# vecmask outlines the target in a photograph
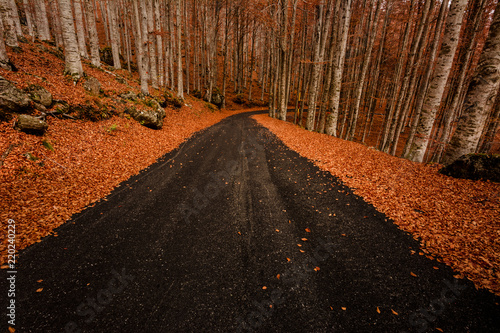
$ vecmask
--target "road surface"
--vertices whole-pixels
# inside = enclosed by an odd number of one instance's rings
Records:
[[[500,316],[499,298],[486,291],[478,291],[467,281],[454,279],[452,270],[419,254],[419,244],[327,172],[321,171],[309,161],[288,149],[273,135],[250,118],[251,113],[235,115],[199,133],[140,174],[131,178],[94,207],[86,209],[57,230],[58,237],[51,236],[21,252],[16,283],[16,332],[437,332],[498,332]],[[1,331],[6,332],[7,323],[3,315]],[[1,283],[4,291],[8,281],[4,278]]]

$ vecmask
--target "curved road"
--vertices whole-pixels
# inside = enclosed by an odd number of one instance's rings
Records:
[[[267,130],[261,127],[247,113],[232,116],[194,136],[179,148],[125,183],[94,207],[89,208],[58,229],[58,237],[51,236],[21,252],[17,278],[17,303],[16,332],[436,332],[437,327],[444,332],[499,332],[500,299],[485,291],[478,291],[467,281],[454,279],[451,269],[418,253],[419,245],[411,236],[401,231],[386,217],[354,194],[338,180],[287,148]],[[6,332],[6,317],[2,314],[1,331]],[[7,281],[4,277],[0,283],[4,291]]]

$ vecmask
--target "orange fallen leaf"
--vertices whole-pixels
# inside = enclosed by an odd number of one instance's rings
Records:
[[[320,269],[320,268],[316,266],[314,269],[314,271],[319,271]]]
[[[241,232],[238,232],[239,235],[241,235]]]
[[[15,332],[15,329],[11,327],[10,326],[8,330],[10,330],[8,331],[12,333]]]
[[[40,288],[36,290],[36,292],[40,292],[44,289],[42,288]]]
[[[414,273],[412,272],[411,272],[410,271],[411,276],[416,277],[418,276]]]
[[[346,307],[341,307],[341,309],[345,311],[346,309]]]
[[[377,309],[377,313],[379,313],[380,315],[381,312],[378,306]]]
[[[437,330],[441,332],[445,332],[440,328],[434,328]]]
[[[308,228],[306,228],[305,231],[310,233],[312,231]]]
[[[39,283],[43,281],[42,279],[41,279],[36,281]]]
[[[398,313],[392,309],[391,310],[394,315],[398,315]]]
[[[276,278],[277,276],[277,279],[280,279],[280,274],[277,274]]]
[[[297,244],[297,246],[301,247],[303,245],[301,244]]]
[[[334,307],[330,306],[330,309],[333,310],[333,308]]]
[[[267,286],[263,286],[262,289],[265,290],[267,289]]]
[[[300,249],[299,251],[302,253],[305,253],[305,251]]]
[[[438,267],[434,266],[432,267],[436,270],[440,269]]]
[[[307,241],[307,238],[301,238],[302,241]]]
[[[276,232],[279,232],[279,229],[275,229]]]
[[[271,308],[273,308],[273,305],[271,304],[268,306]]]
[[[291,259],[289,258],[285,258],[288,260],[286,261],[291,261]]]

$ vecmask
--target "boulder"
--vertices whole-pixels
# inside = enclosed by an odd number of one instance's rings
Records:
[[[129,114],[134,119],[140,123],[140,124],[149,128],[156,129],[161,129],[163,125],[163,120],[165,116],[165,112],[160,106],[160,108],[144,110],[138,110],[134,107],[126,108],[125,112]]]
[[[212,97],[210,103],[211,103],[215,105],[220,109],[222,108],[224,101],[224,97],[220,92],[218,89],[214,89],[212,93]]]
[[[121,94],[120,97],[127,100],[135,101],[138,99],[138,95],[131,91],[129,91],[129,92]]]
[[[14,125],[15,129],[31,134],[43,135],[48,128],[48,124],[43,120],[37,117],[34,117],[29,115],[21,114],[18,118]]]
[[[28,94],[31,99],[36,103],[43,105],[45,107],[49,107],[52,105],[53,99],[52,94],[43,87],[38,85],[29,85],[25,90]]]
[[[447,166],[441,169],[439,172],[445,175],[457,178],[476,180],[488,180],[496,182],[500,182],[500,155],[472,154],[468,154],[462,156]]]
[[[14,86],[11,82],[0,76],[0,118],[11,119],[9,113],[20,113],[25,110],[30,106],[30,100],[28,94]]]
[[[101,90],[101,85],[99,81],[96,78],[88,76],[86,80],[83,85],[84,89],[90,92],[95,95],[99,95]]]

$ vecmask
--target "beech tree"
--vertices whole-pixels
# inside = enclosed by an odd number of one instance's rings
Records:
[[[495,101],[495,98],[500,86],[500,1],[496,7],[493,19],[486,43],[480,57],[477,69],[467,91],[466,97],[462,109],[462,115],[448,147],[445,152],[442,162],[448,164],[465,154],[474,153],[478,147],[479,141],[487,120],[489,114]]]
[[[86,15],[85,15],[87,26],[88,33],[89,37],[90,55],[91,64],[99,68],[101,64],[100,62],[99,47],[99,42],[96,24],[95,17],[93,0],[84,0],[85,6]]]
[[[444,38],[434,73],[427,92],[418,123],[413,145],[407,157],[413,161],[422,162],[429,142],[436,115],[442,100],[445,88],[452,66],[459,40],[463,17],[467,4],[467,0],[452,1],[445,25]]]
[[[58,0],[60,15],[62,35],[64,43],[65,63],[65,74],[70,74],[75,82],[83,76],[83,70],[75,30],[73,17],[70,0]]]

